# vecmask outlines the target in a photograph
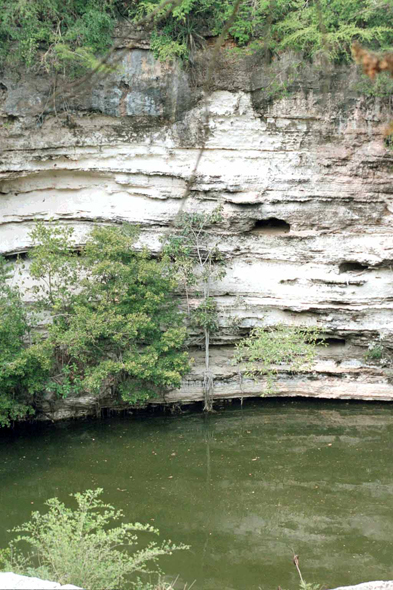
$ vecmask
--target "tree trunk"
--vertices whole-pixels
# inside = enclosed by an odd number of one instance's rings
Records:
[[[210,360],[209,356],[210,354],[210,332],[206,329],[204,330],[205,344],[205,368],[203,386],[204,402],[204,406],[203,410],[206,412],[211,412],[213,408],[213,401],[212,397],[213,393],[213,376],[210,371],[209,364]]]

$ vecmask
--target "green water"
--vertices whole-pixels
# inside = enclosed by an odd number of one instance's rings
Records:
[[[194,590],[250,590],[283,588],[289,590],[298,586],[297,572],[291,562],[292,551],[298,553],[303,574],[307,581],[323,583],[327,587],[380,579],[393,579],[393,405],[263,400],[225,409],[207,418],[199,413],[187,413],[180,416],[153,416],[73,423],[30,429],[0,436],[0,547],[7,543],[7,529],[27,519],[32,509],[41,509],[46,498],[56,496],[66,501],[68,493],[100,486],[104,488],[106,500],[124,509],[128,521],[151,522],[161,530],[162,537],[192,545],[192,550],[164,558],[161,565],[170,576],[179,576],[178,588],[195,580]]]

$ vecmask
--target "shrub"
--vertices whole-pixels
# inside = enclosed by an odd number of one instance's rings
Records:
[[[279,365],[286,365],[291,372],[297,372],[311,367],[315,357],[317,344],[322,343],[319,329],[312,327],[291,327],[280,324],[271,328],[258,327],[253,329],[249,337],[243,339],[237,345],[234,358],[234,362],[242,365],[246,376],[256,378],[261,375],[266,376],[266,393],[273,393]]]
[[[367,363],[368,362],[380,361],[384,356],[385,351],[383,345],[376,342],[374,342],[369,344],[368,349],[364,356],[364,357]]]
[[[0,566],[3,571],[12,571],[19,574],[54,580],[62,584],[72,584],[82,587],[86,590],[106,590],[116,588],[125,588],[126,583],[139,589],[150,588],[150,584],[144,584],[137,576],[147,574],[151,577],[159,577],[160,571],[157,562],[162,555],[171,555],[174,550],[189,549],[184,544],[176,545],[169,541],[143,543],[143,548],[137,548],[139,541],[139,533],[159,534],[158,530],[149,525],[124,523],[119,522],[124,516],[123,512],[104,502],[99,498],[103,491],[100,488],[70,495],[76,500],[77,508],[73,509],[67,507],[55,497],[46,501],[47,513],[33,512],[29,521],[11,531],[18,535],[11,541],[8,548],[0,552]],[[21,553],[20,544],[28,545],[29,552]]]

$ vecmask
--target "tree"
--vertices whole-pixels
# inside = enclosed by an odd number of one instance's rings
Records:
[[[62,396],[84,392],[121,394],[122,399],[131,403],[145,401],[163,391],[180,386],[182,376],[189,370],[188,354],[183,350],[186,336],[183,318],[173,297],[176,282],[168,274],[165,264],[153,259],[147,250],[137,251],[134,246],[139,233],[131,225],[120,228],[98,226],[91,233],[83,249],[77,254],[72,239],[74,229],[39,224],[31,234],[36,245],[32,253],[31,275],[37,281],[33,289],[41,309],[49,312],[52,320],[48,327],[48,341],[53,349],[55,369],[47,388]]]
[[[185,544],[176,545],[169,541],[158,543],[151,541],[141,549],[137,549],[139,533],[158,535],[159,531],[150,525],[123,523],[118,522],[124,517],[124,513],[99,499],[104,490],[100,488],[70,495],[77,503],[77,509],[69,508],[57,498],[48,499],[45,503],[49,510],[45,513],[33,512],[29,521],[9,531],[17,534],[16,538],[11,541],[7,549],[0,551],[0,566],[3,571],[12,571],[19,574],[54,580],[62,584],[72,584],[82,587],[86,590],[107,590],[115,588],[124,588],[128,583],[139,590],[153,589],[150,583],[144,584],[137,576],[148,574],[157,578],[161,570],[156,565],[160,556],[171,555],[174,550],[189,549]],[[30,553],[22,553],[19,548],[20,543],[29,545]]]
[[[224,258],[218,247],[219,239],[212,228],[222,221],[222,206],[218,206],[212,213],[182,213],[175,221],[176,232],[164,238],[163,256],[171,261],[175,273],[185,295],[190,326],[202,332],[205,355],[205,366],[203,386],[204,404],[204,411],[210,412],[213,407],[213,399],[214,377],[210,369],[210,347],[211,335],[219,329],[217,304],[215,298],[211,296],[211,288],[215,281],[221,280],[226,274]],[[303,369],[310,368],[315,357],[317,344],[322,342],[319,328],[292,327],[279,324],[273,328],[255,328],[248,337],[242,340],[237,344],[233,363],[242,365],[246,375],[255,378],[260,375],[266,375],[267,393],[273,391],[279,365],[285,364],[291,372],[297,372]],[[197,302],[191,305],[190,298],[191,294],[197,296]]]
[[[205,353],[205,366],[203,386],[204,404],[204,411],[211,411],[213,406],[212,394],[213,390],[213,376],[210,370],[210,342],[211,336],[218,328],[218,317],[216,300],[211,295],[211,289],[213,282],[221,279],[225,276],[224,259],[218,248],[218,240],[210,228],[222,221],[222,206],[218,206],[210,213],[190,213],[182,212],[175,221],[175,231],[164,240],[163,256],[172,261],[175,273],[185,293],[190,325],[203,333],[203,342]],[[198,294],[198,304],[191,308],[190,302],[190,288]]]
[[[74,229],[57,224],[47,225],[39,222],[31,233],[34,246],[30,254],[29,273],[35,284],[30,288],[36,302],[34,311],[27,309],[17,288],[10,284],[11,268],[0,258],[0,426],[7,426],[34,413],[37,396],[49,391],[61,397],[86,393],[120,395],[123,400],[132,404],[143,402],[167,390],[179,387],[183,376],[189,371],[189,359],[185,347],[186,332],[184,318],[173,295],[177,282],[170,275],[166,264],[152,258],[146,249],[138,252],[134,246],[139,233],[132,227],[95,227],[83,248],[77,248],[73,238]],[[43,334],[37,327],[46,322],[47,335]]]

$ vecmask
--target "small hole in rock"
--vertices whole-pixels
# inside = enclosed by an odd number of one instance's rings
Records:
[[[258,220],[256,221],[252,230],[255,233],[267,235],[280,235],[288,233],[290,230],[290,225],[286,221],[276,218],[270,218],[263,220]]]
[[[361,272],[369,269],[368,268],[367,266],[355,261],[344,261],[346,262],[342,262],[339,266],[339,273],[352,272]]]
[[[389,133],[384,139],[384,144],[387,148],[392,149],[393,145],[393,133]]]
[[[28,253],[26,252],[19,252],[15,253],[10,253],[4,254],[2,255],[4,259],[8,262],[15,262],[18,260],[23,260],[27,259]]]
[[[328,346],[345,346],[346,342],[345,339],[339,338],[325,338],[323,341],[322,339],[320,343],[323,343]]]

